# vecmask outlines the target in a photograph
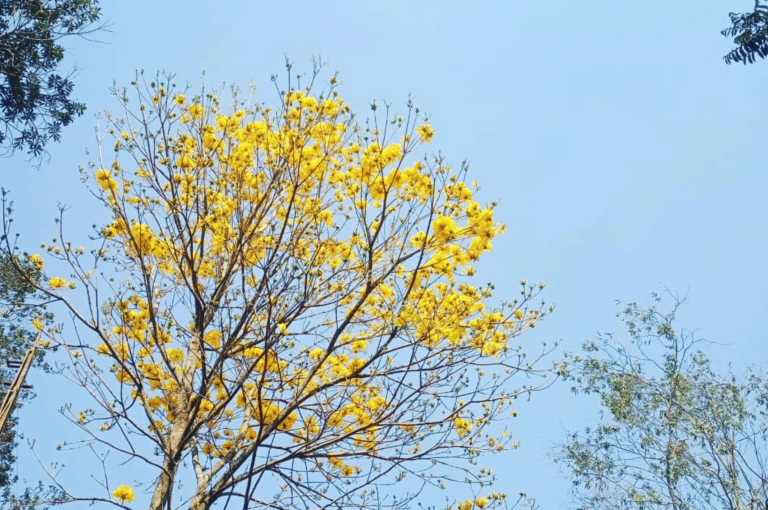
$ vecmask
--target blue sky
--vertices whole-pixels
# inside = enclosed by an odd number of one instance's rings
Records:
[[[614,300],[645,300],[664,285],[690,296],[679,322],[716,343],[710,351],[719,366],[766,362],[763,314],[768,307],[768,273],[765,269],[768,236],[764,227],[768,209],[764,140],[768,129],[768,103],[764,98],[768,64],[726,66],[721,58],[732,45],[718,33],[728,25],[727,11],[749,11],[752,1],[710,2],[648,0],[644,2],[503,1],[337,2],[265,2],[188,0],[184,2],[104,2],[104,17],[112,24],[110,32],[97,35],[100,42],[68,41],[72,64],[78,64],[76,95],[88,103],[88,113],[65,131],[62,144],[51,147],[51,162],[38,172],[28,168],[23,157],[2,160],[2,186],[12,189],[22,240],[30,249],[53,235],[57,201],[72,205],[66,220],[72,231],[94,222],[99,212],[78,180],[77,167],[88,163],[85,149],[95,150],[96,114],[118,105],[107,91],[113,80],[127,85],[138,68],[176,72],[178,83],[199,84],[202,71],[208,84],[255,81],[262,100],[275,101],[270,75],[282,72],[285,55],[309,72],[311,55],[321,55],[341,77],[341,93],[362,115],[371,100],[385,100],[402,107],[409,94],[428,112],[438,133],[432,145],[455,163],[468,159],[486,200],[500,200],[497,216],[509,229],[478,268],[481,280],[495,282],[499,296],[514,292],[518,278],[548,282],[545,299],[557,305],[557,311],[522,341],[534,350],[539,343],[560,340],[571,351],[598,331],[619,331]],[[568,484],[547,456],[553,445],[597,417],[596,403],[571,396],[566,385],[559,385],[521,405],[514,431],[522,448],[490,461],[499,476],[498,489],[513,493],[523,490],[537,498],[545,510],[567,507]],[[41,423],[41,416],[63,399],[52,378],[34,375],[40,398],[22,411],[22,423]],[[43,434],[45,429],[34,426],[29,435]]]

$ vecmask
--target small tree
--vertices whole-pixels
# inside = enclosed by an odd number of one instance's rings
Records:
[[[670,313],[660,313],[655,306],[644,308],[632,302],[619,314],[628,328],[630,343],[622,344],[609,335],[584,344],[584,355],[573,357],[568,378],[575,383],[574,392],[599,395],[603,408],[599,425],[571,435],[558,453],[558,460],[567,467],[573,479],[573,492],[581,509],[645,509],[666,508],[679,510],[724,509],[754,510],[765,509],[768,502],[768,447],[768,380],[757,371],[749,370],[743,378],[719,375],[711,368],[709,359],[696,347],[699,341],[689,332],[676,330],[674,324],[678,302]]]
[[[62,76],[57,70],[65,55],[65,50],[60,44],[61,39],[68,36],[89,34],[100,28],[97,24],[100,14],[97,0],[0,0],[0,146],[11,152],[18,150],[26,151],[35,158],[42,156],[47,141],[60,139],[61,130],[84,112],[86,105],[71,98],[74,85],[69,76]]]
[[[65,491],[65,499],[131,503],[135,487],[147,492],[152,510],[183,507],[198,510],[235,502],[242,508],[406,508],[426,485],[469,484],[472,496],[458,506],[462,510],[500,505],[505,497],[486,488],[494,475],[476,465],[481,454],[504,451],[512,436],[498,425],[519,395],[545,385],[549,378],[511,387],[513,376],[552,374],[535,366],[513,339],[542,319],[551,309],[530,305],[543,286],[522,283],[518,299],[490,307],[493,286],[474,286],[472,266],[505,228],[494,221],[493,208],[475,201],[476,185],[465,182],[467,167],[452,169],[440,156],[416,159],[411,155],[435,133],[411,103],[404,118],[372,105],[372,120],[361,127],[337,92],[335,77],[325,92],[314,94],[315,71],[308,87],[288,85],[277,108],[242,102],[234,89],[230,108],[211,92],[187,98],[164,76],[148,83],[139,75],[131,100],[126,89],[114,90],[126,115],[111,120],[115,157],[101,159],[85,174],[112,221],[96,231],[103,244],[89,253],[58,238],[46,252],[71,268],[70,277],[53,276],[37,288],[62,302],[96,342],[50,331],[50,340],[72,354],[71,377],[87,391],[92,404],[81,410],[68,405],[63,411],[91,439],[154,473],[151,484],[105,485],[105,494],[84,496]],[[381,490],[408,477],[417,483],[403,485],[397,496]],[[182,480],[195,487],[182,498],[173,492]],[[89,305],[84,311],[75,306],[74,295]]]
[[[22,359],[31,346],[36,334],[35,328],[40,329],[51,320],[51,316],[46,312],[44,307],[33,304],[41,297],[31,282],[39,282],[40,274],[40,259],[24,260],[13,256],[11,250],[0,249],[0,381],[10,382],[16,374],[5,366],[9,359]],[[17,480],[13,470],[16,459],[14,452],[17,445],[17,433],[19,425],[12,421],[7,423],[0,436],[0,506],[16,508],[35,500],[40,491],[28,490],[19,499],[11,490]],[[2,190],[3,217],[7,218],[12,206],[7,197],[7,192]],[[43,361],[43,351],[37,351],[35,364],[38,368],[49,369]],[[26,390],[21,393],[18,403],[23,403],[33,396],[32,392]],[[6,389],[5,385],[0,385],[0,400],[5,396]],[[23,275],[19,275],[19,270],[24,271]],[[30,328],[30,320],[35,326]]]

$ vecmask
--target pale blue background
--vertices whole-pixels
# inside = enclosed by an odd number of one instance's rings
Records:
[[[724,346],[710,348],[719,366],[766,362],[765,315],[768,308],[766,162],[768,63],[727,67],[720,58],[732,45],[718,33],[729,24],[727,12],[751,10],[752,1],[488,1],[299,2],[134,0],[129,2],[104,2],[104,14],[113,32],[97,35],[101,43],[70,40],[71,62],[81,67],[75,94],[88,103],[89,112],[65,132],[63,143],[51,147],[51,163],[39,171],[28,169],[22,157],[0,160],[2,186],[13,190],[22,242],[31,249],[53,235],[57,200],[72,205],[66,221],[73,235],[98,219],[99,211],[77,180],[77,166],[87,164],[86,147],[95,150],[95,113],[118,105],[107,91],[113,79],[127,85],[137,68],[170,70],[195,87],[204,69],[207,83],[255,81],[265,102],[276,100],[269,75],[282,72],[284,55],[293,58],[297,70],[310,70],[310,55],[320,54],[341,77],[341,93],[362,115],[373,98],[403,105],[410,92],[431,116],[437,135],[432,145],[456,163],[468,158],[485,200],[502,199],[497,214],[510,230],[478,268],[482,280],[495,282],[500,297],[521,278],[549,283],[544,297],[558,306],[555,314],[522,341],[533,351],[540,342],[561,340],[571,350],[598,331],[617,331],[614,299],[647,301],[649,293],[666,285],[690,296],[680,322]],[[596,417],[596,403],[571,397],[566,385],[560,385],[520,406],[521,415],[514,424],[521,449],[490,460],[500,479],[496,488],[513,494],[522,490],[537,498],[544,509],[568,508],[568,484],[548,457],[552,445]],[[31,376],[41,397],[21,412],[21,424],[42,443],[64,440],[70,430],[51,410],[67,399],[60,381],[37,373]],[[22,450],[21,471],[33,463]]]

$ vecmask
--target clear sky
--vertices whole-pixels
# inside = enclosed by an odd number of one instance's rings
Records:
[[[558,306],[555,313],[522,341],[533,351],[540,342],[561,341],[570,350],[599,331],[617,331],[615,299],[648,301],[649,293],[666,285],[690,297],[680,322],[721,346],[711,346],[718,365],[766,362],[764,315],[768,308],[766,162],[768,61],[751,66],[726,66],[720,57],[732,47],[718,32],[729,24],[728,10],[749,11],[753,1],[648,0],[643,2],[507,1],[268,2],[221,0],[135,1],[102,3],[112,31],[96,36],[102,42],[70,41],[71,63],[80,66],[75,95],[88,103],[88,113],[65,131],[62,144],[51,147],[51,163],[39,171],[28,169],[22,156],[1,160],[0,185],[12,189],[23,243],[31,249],[53,235],[57,201],[72,205],[66,221],[72,233],[97,220],[97,206],[78,181],[77,167],[88,162],[85,149],[95,150],[96,113],[118,105],[107,91],[113,80],[127,85],[138,68],[176,72],[178,83],[199,84],[202,71],[208,84],[255,81],[265,102],[276,100],[269,75],[282,72],[285,55],[309,72],[311,55],[321,55],[341,77],[341,93],[363,116],[371,100],[386,100],[400,107],[412,93],[420,107],[430,113],[437,135],[432,145],[455,163],[467,159],[487,201],[500,199],[497,216],[509,229],[478,268],[482,281],[494,281],[499,296],[514,292],[518,278],[548,282],[544,298]],[[522,447],[490,461],[499,476],[499,489],[513,494],[522,490],[537,498],[544,510],[567,508],[569,483],[547,457],[552,445],[597,416],[595,403],[571,396],[566,385],[559,385],[521,405],[514,432]],[[63,401],[55,378],[33,375],[40,398],[22,411],[22,427],[31,423],[30,436],[59,429],[64,440],[68,428],[50,428],[59,418],[42,414]]]

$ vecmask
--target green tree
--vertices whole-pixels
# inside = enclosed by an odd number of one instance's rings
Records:
[[[602,406],[598,425],[570,435],[567,442],[558,449],[557,460],[566,466],[572,478],[574,496],[580,509],[673,509],[677,510],[728,509],[750,510],[765,509],[768,502],[767,438],[768,380],[756,370],[750,369],[741,377],[716,373],[693,334],[674,327],[678,301],[669,313],[661,313],[654,305],[647,308],[631,303],[619,313],[627,327],[630,341],[625,345],[607,334],[584,344],[582,354],[572,358],[568,378],[574,383],[573,392],[599,395]]]
[[[11,381],[15,372],[6,367],[7,360],[23,358],[27,350],[33,341],[36,333],[31,324],[37,319],[40,326],[50,322],[51,318],[38,298],[42,297],[30,282],[39,281],[41,265],[35,261],[25,260],[11,254],[12,250],[0,249],[0,381]],[[13,468],[16,459],[14,453],[17,442],[17,426],[13,423],[8,423],[0,435],[0,507],[7,508],[11,502],[15,503],[12,508],[23,508],[36,499],[42,489],[29,489],[20,497],[15,497],[10,490],[16,481]],[[7,198],[7,192],[2,190],[2,203],[6,226],[10,220],[11,205]],[[49,368],[43,361],[44,350],[38,350],[35,365],[44,369]],[[18,402],[29,400],[34,395],[29,391],[23,391]],[[0,384],[0,400],[4,397],[6,387]]]
[[[66,53],[59,41],[66,36],[89,34],[101,28],[97,23],[101,13],[97,0],[0,0],[0,144],[9,154],[20,149],[37,159],[44,153],[44,148],[50,140],[59,141],[62,128],[68,125],[85,111],[85,105],[71,97],[74,86],[70,74],[62,76],[58,69]]]
[[[753,11],[748,13],[729,13],[732,26],[723,30],[722,35],[726,37],[732,37],[737,47],[723,57],[727,64],[734,62],[748,64],[754,63],[757,56],[764,59],[768,54],[768,5],[761,4],[760,0],[755,0],[755,6]]]

